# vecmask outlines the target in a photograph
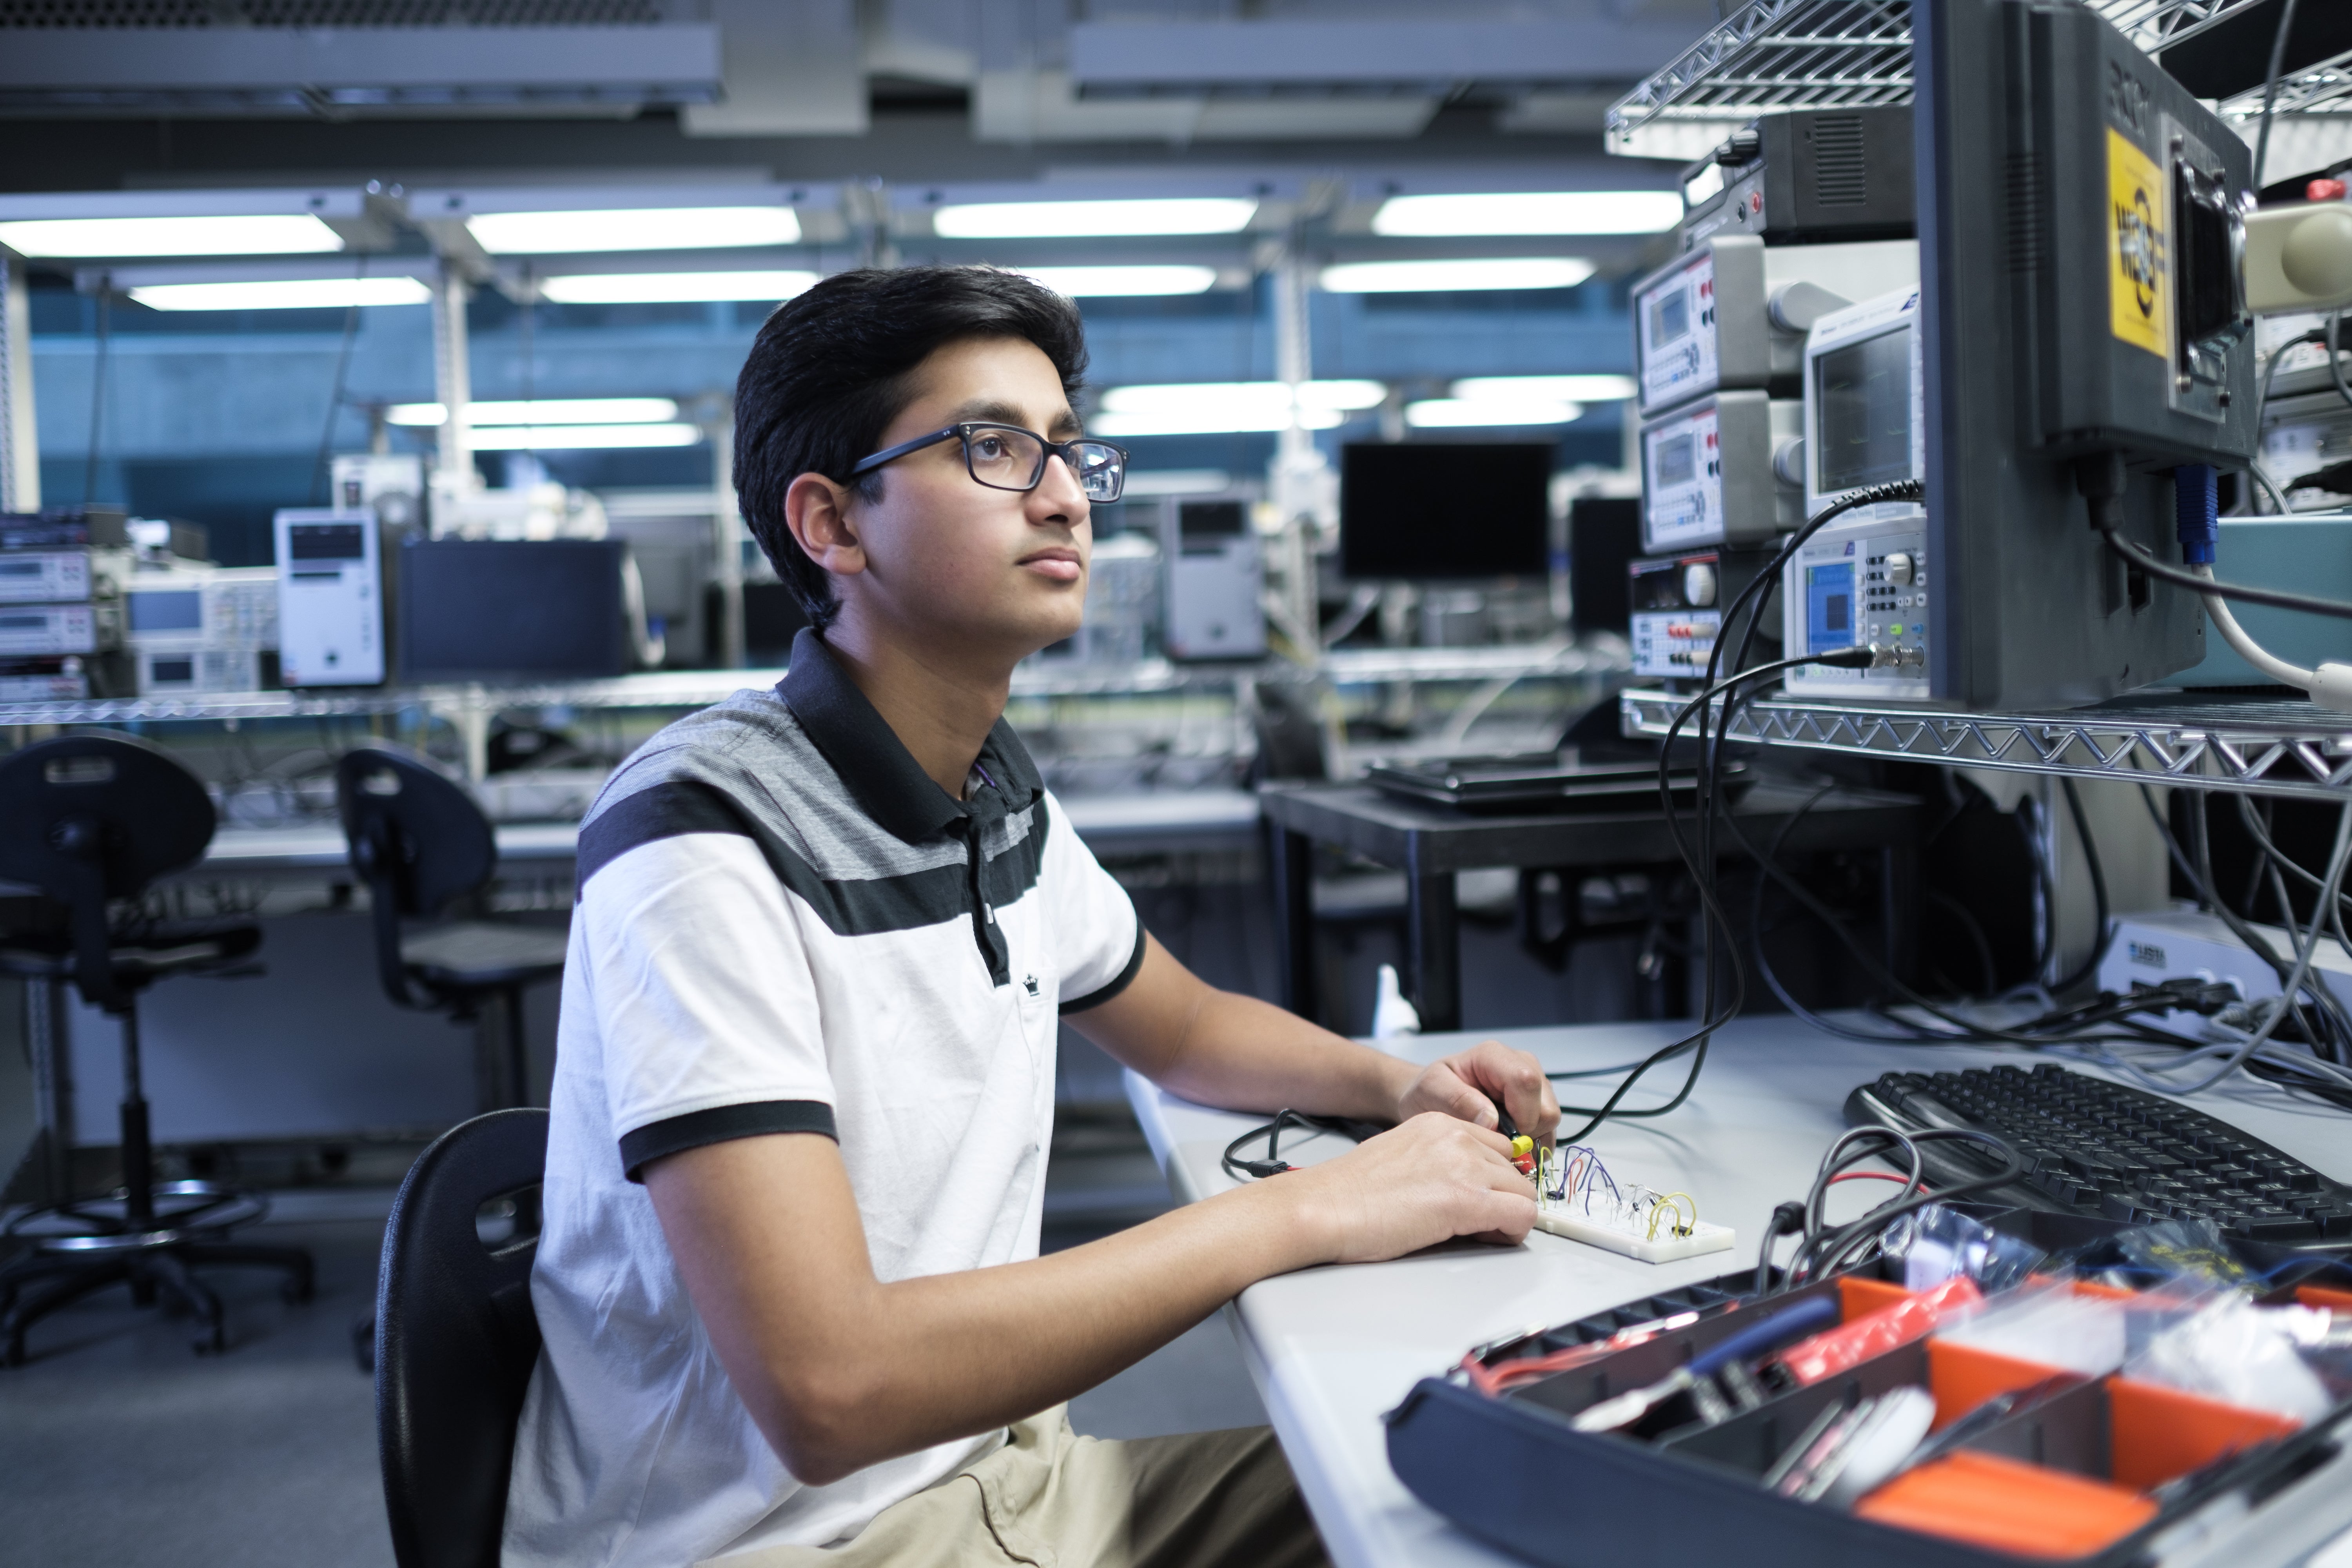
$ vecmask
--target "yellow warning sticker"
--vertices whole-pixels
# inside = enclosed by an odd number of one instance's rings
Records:
[[[2157,163],[2124,135],[2110,127],[2108,133],[2111,325],[2114,337],[2160,356],[2169,356],[2169,318],[2166,303],[2168,264],[2168,193]]]

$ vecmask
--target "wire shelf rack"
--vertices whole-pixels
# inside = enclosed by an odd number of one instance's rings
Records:
[[[2199,699],[2194,693],[2171,692],[2136,696],[2085,709],[2050,713],[1988,715],[1918,707],[1766,699],[1743,705],[1732,722],[1730,739],[1757,744],[1998,770],[2342,802],[2352,795],[2352,715],[2327,712],[2304,701]],[[1623,728],[1627,734],[1662,737],[1690,699],[1651,689],[1620,693]]]
[[[1794,109],[1892,106],[1911,101],[1910,0],[1749,0],[1680,56],[1636,87],[1608,110],[1604,142],[1612,153],[1691,160],[1703,157],[1733,131],[1763,114]],[[2184,43],[2263,0],[2086,0],[2087,4],[2149,53]],[[2352,95],[2352,51],[2304,68],[2281,81],[2276,112],[2296,114],[2344,109]],[[2263,90],[2258,87],[2220,103],[2222,115],[2243,120],[2260,112]]]

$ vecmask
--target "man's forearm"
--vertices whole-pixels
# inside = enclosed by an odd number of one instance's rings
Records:
[[[1153,1078],[1165,1088],[1193,1100],[1229,1109],[1269,1112],[1282,1109],[1375,1121],[1392,1121],[1417,1070],[1411,1063],[1355,1043],[1256,998],[1208,988],[1176,1055]]]
[[[649,1170],[647,1184],[693,1298],[737,1391],[786,1465],[803,1480],[821,1484],[877,1460],[1003,1426],[1090,1387],[1181,1333],[1255,1279],[1323,1259],[1323,1229],[1298,1212],[1301,1189],[1250,1188],[1196,1204],[1088,1246],[1017,1264],[882,1283],[873,1279],[845,1173],[829,1145],[812,1136],[781,1136],[722,1143],[673,1156]],[[794,1192],[793,1223],[780,1224],[772,1203],[747,1200],[748,1193]]]

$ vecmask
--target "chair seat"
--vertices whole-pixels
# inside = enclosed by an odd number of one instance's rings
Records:
[[[568,941],[565,931],[540,927],[484,921],[459,921],[439,925],[402,940],[402,962],[426,984],[447,989],[481,989],[525,984],[554,977],[562,969]]]
[[[153,922],[110,944],[110,959],[118,983],[136,986],[167,975],[226,967],[251,955],[259,948],[263,934],[257,922],[230,920]],[[75,966],[70,933],[62,930],[11,932],[0,939],[0,973],[32,979],[71,975]]]

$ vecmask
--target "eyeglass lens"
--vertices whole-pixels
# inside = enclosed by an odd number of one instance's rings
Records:
[[[1042,480],[1047,448],[1039,438],[1024,431],[986,426],[968,432],[964,443],[968,467],[973,479],[992,488],[1020,491],[1032,489]],[[1123,489],[1123,459],[1118,449],[1104,443],[1082,441],[1071,444],[1067,454],[1076,459],[1072,467],[1089,501],[1117,500]]]

